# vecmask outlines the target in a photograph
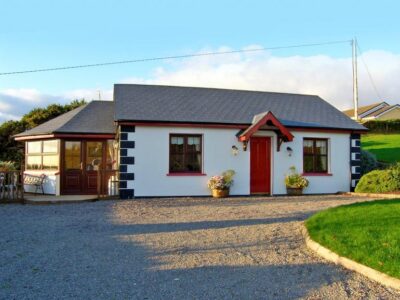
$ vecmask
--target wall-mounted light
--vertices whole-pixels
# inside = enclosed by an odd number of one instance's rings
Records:
[[[291,156],[293,152],[293,151],[291,147],[287,147],[286,150],[288,151],[288,155]]]
[[[238,156],[239,151],[238,147],[235,145],[234,145],[231,147],[232,155],[236,156],[237,154]]]
[[[248,141],[243,141],[242,145],[243,143],[243,151],[246,151],[247,149]]]

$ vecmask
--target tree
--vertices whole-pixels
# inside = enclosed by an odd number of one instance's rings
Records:
[[[26,124],[20,121],[8,121],[0,125],[0,161],[12,161],[19,165],[23,158],[23,144],[15,141],[12,137],[14,135],[22,132],[26,130]]]
[[[80,100],[75,100],[70,103],[65,105],[55,104],[51,104],[44,108],[36,108],[32,110],[28,113],[22,117],[21,122],[25,122],[27,124],[27,128],[33,128],[58,116],[87,103],[82,99]]]

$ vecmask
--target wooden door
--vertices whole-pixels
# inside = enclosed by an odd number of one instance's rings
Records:
[[[64,161],[63,165],[64,169],[62,173],[63,182],[62,189],[62,194],[78,194],[82,193],[82,182],[83,178],[82,169],[82,160],[83,156],[82,149],[82,141],[65,141],[64,144],[64,152],[63,150]]]
[[[271,194],[271,137],[252,137],[250,140],[250,193]]]
[[[84,180],[83,189],[86,194],[97,194],[98,178],[98,172],[104,165],[104,160],[103,156],[104,150],[104,142],[100,141],[85,141],[85,154],[83,176]]]

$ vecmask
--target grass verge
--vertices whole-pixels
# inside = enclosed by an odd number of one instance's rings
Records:
[[[376,155],[377,159],[381,161],[389,163],[396,162],[400,161],[400,134],[368,134],[366,135],[362,135],[361,142],[362,148]]]
[[[393,200],[384,200],[352,204],[329,209],[318,213],[313,216],[306,221],[306,226],[312,239],[327,248],[342,256],[346,257],[394,277],[400,278],[400,199]]]

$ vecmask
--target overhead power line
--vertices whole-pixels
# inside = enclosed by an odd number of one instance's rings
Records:
[[[360,47],[358,41],[356,43],[357,48],[359,49],[360,53],[359,57],[360,57],[366,70],[371,84],[378,98],[378,99],[382,99],[381,95],[378,90],[374,80],[372,76],[368,66],[366,62],[363,57],[363,52]]]
[[[72,69],[76,69],[96,67],[124,64],[137,63],[144,62],[165,60],[174,59],[184,59],[186,58],[197,57],[219,55],[255,52],[271,50],[286,49],[319,46],[346,43],[352,42],[349,40],[344,41],[334,41],[318,43],[302,44],[282,46],[268,47],[250,49],[236,50],[213,52],[206,52],[194,54],[168,56],[137,59],[117,61],[99,63],[68,66],[55,67],[49,68],[43,68],[19,71],[1,72],[0,76],[12,75],[21,74],[43,72],[56,71]]]

